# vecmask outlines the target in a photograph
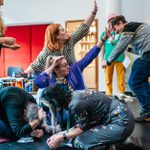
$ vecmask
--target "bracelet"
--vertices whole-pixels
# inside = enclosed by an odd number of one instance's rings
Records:
[[[92,11],[92,14],[95,15],[96,15],[96,12]]]
[[[66,139],[67,141],[67,137],[65,133],[63,133],[64,142]]]

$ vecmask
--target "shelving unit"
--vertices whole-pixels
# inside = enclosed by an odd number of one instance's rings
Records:
[[[31,94],[35,94],[37,92],[37,88],[34,84],[33,79],[18,78],[14,77],[3,77],[5,78],[0,78],[0,88],[3,88],[9,86],[13,86],[18,87],[23,89]]]
[[[99,20],[95,19],[92,24],[90,28],[89,33],[88,32],[87,36],[83,37],[83,39],[78,42],[75,46],[75,56],[77,60],[79,60],[84,57],[85,54],[97,43],[98,31],[98,21]],[[98,89],[98,60],[97,58],[84,70],[83,75],[84,80],[87,87],[87,88],[92,89]],[[66,21],[66,28],[67,30],[70,34],[76,30],[84,21],[85,20],[68,20],[70,21]]]

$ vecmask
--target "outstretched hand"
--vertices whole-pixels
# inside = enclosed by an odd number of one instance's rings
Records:
[[[21,46],[18,44],[12,44],[14,45],[10,45],[10,49],[15,50],[19,49]]]
[[[98,8],[96,0],[92,0],[94,1],[93,9],[92,11],[96,16],[96,14],[98,10]]]

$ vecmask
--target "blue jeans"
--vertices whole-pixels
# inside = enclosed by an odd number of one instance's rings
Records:
[[[138,99],[142,109],[141,111],[147,113],[148,116],[150,116],[150,83],[148,82],[148,78],[150,75],[150,55],[145,55],[135,60],[136,61],[133,63],[130,77],[129,81],[129,85],[134,94],[137,98]]]

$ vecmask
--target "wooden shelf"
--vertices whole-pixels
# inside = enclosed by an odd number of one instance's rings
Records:
[[[95,19],[90,27],[89,32],[88,34],[75,45],[75,56],[77,60],[77,61],[83,58],[88,51],[95,45],[96,45],[97,41],[98,31],[98,20]],[[98,89],[98,59],[95,59],[93,62],[84,69],[83,76],[85,83],[86,86],[90,89]],[[66,21],[66,28],[69,34],[70,32],[70,34],[75,31],[84,21],[85,20],[69,20],[71,21]]]

